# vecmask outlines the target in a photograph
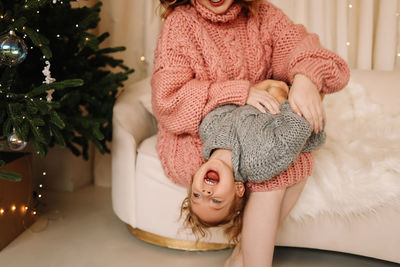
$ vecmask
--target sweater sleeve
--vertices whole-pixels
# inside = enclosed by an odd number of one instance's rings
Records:
[[[347,64],[344,60],[334,53],[323,48],[320,43],[319,38],[316,34],[309,34],[303,25],[294,24],[281,10],[269,3],[260,6],[261,24],[261,28],[264,38],[263,43],[272,47],[272,60],[271,65],[273,78],[277,80],[283,80],[292,84],[296,74],[302,74],[308,77],[317,87],[323,93],[332,93],[340,90],[345,87],[349,80],[350,72]]]
[[[250,82],[246,80],[233,80],[217,82],[213,82],[209,80],[200,80],[192,67],[196,62],[196,49],[190,36],[190,27],[182,20],[184,16],[180,14],[171,13],[164,23],[163,29],[160,35],[155,53],[155,70],[152,77],[152,104],[154,114],[160,124],[168,131],[175,134],[197,134],[200,122],[205,115],[218,106],[226,104],[231,104],[244,105],[247,98]]]

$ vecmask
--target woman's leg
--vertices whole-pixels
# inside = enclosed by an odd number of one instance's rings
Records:
[[[307,178],[294,185],[287,187],[285,193],[281,206],[280,220],[280,224],[284,221],[292,209],[295,205],[301,194],[308,178]]]
[[[243,259],[243,267],[262,267],[271,266],[272,262],[275,242],[275,238],[280,219],[280,211],[283,198],[286,190],[284,189],[267,192],[255,192],[251,193],[245,208],[241,242],[242,247]]]
[[[279,216],[279,224],[282,223],[296,203],[305,185],[307,179],[306,179],[294,185],[289,187],[284,190],[283,198],[281,202]],[[267,246],[266,251],[268,251],[268,257],[261,259],[260,257],[260,266],[269,266],[272,264],[272,259],[274,247],[271,244],[271,234],[273,237],[273,245],[275,241],[276,227],[275,230],[269,233],[270,236],[262,236],[266,242],[265,244],[262,240],[258,240],[258,243],[249,244],[250,248],[262,244],[263,247]],[[241,244],[238,244],[235,248],[232,254],[225,263],[223,267],[231,267],[254,266],[252,265],[243,265],[243,251],[240,247]],[[261,207],[261,210],[265,210],[266,204],[261,202],[264,201],[262,196],[256,197],[258,198],[253,199],[253,206],[257,204],[254,201],[262,201],[258,203]],[[245,228],[253,227],[251,220],[243,227],[242,238],[245,233]],[[249,215],[247,205],[245,209],[247,213],[245,211],[245,221],[246,217],[250,220],[255,219],[247,217],[251,215]],[[247,254],[246,257],[251,257],[258,258],[257,254]],[[276,197],[279,199],[281,193],[278,193]],[[262,265],[262,259],[267,261]],[[265,191],[260,193],[266,193]],[[253,195],[254,193],[250,194]]]

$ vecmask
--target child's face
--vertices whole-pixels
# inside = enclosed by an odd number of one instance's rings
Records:
[[[235,1],[233,0],[197,0],[200,4],[204,6],[211,11],[216,14],[222,14],[226,12],[232,4]]]
[[[244,188],[243,183],[234,181],[233,169],[222,160],[212,158],[201,166],[194,176],[191,188],[191,194],[190,199],[193,212],[202,220],[209,223],[214,223],[222,221],[228,216],[236,195],[242,197],[244,193]]]

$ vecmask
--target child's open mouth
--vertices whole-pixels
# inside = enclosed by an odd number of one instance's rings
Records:
[[[206,184],[211,185],[215,185],[219,183],[219,176],[217,172],[213,170],[209,170],[206,174],[204,180]]]

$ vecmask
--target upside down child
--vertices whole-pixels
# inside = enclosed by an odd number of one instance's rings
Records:
[[[210,112],[201,122],[199,132],[203,145],[202,154],[206,161],[194,175],[187,196],[182,205],[182,211],[187,213],[185,223],[198,236],[204,236],[206,228],[221,225],[226,225],[226,233],[233,241],[237,241],[241,225],[241,218],[246,199],[245,190],[247,182],[256,183],[261,183],[265,182],[286,170],[297,158],[300,153],[312,151],[322,145],[325,140],[325,131],[315,133],[307,120],[293,112],[287,100],[289,90],[286,84],[271,80],[266,80],[272,84],[267,90],[277,101],[280,105],[280,113],[274,114],[268,111],[262,112],[255,107],[250,105],[239,106],[230,104],[221,106]]]

